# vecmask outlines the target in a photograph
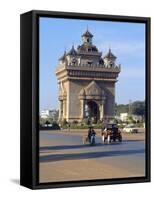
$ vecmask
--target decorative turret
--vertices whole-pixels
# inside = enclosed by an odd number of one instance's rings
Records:
[[[112,53],[110,47],[108,53],[104,56],[104,60],[103,58],[105,64],[107,67],[111,67],[115,65],[115,62],[117,57]]]
[[[96,46],[92,44],[92,40],[93,36],[89,31],[88,28],[87,30],[82,36],[82,41],[83,43],[77,47],[77,52],[79,53],[88,52],[90,54],[97,53],[95,54],[99,53],[97,48]]]
[[[89,31],[87,28],[87,31],[82,35],[82,39],[83,43],[92,44],[92,40],[93,36]]]
[[[77,54],[76,50],[75,49],[73,44],[71,49],[67,54],[67,55],[76,56]]]
[[[66,50],[65,50],[63,55],[59,58],[59,61],[65,61],[66,55]]]
[[[111,60],[116,60],[117,57],[111,52],[111,48],[110,47],[108,53],[103,57],[106,58],[107,58]]]
[[[75,49],[73,44],[72,47],[68,53],[66,55],[67,60],[68,64],[74,65],[78,64],[78,58],[77,60],[78,54],[76,50]]]

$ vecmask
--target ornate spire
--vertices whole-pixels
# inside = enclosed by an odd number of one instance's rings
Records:
[[[116,59],[117,57],[111,52],[111,48],[110,47],[108,53],[103,57],[105,58],[112,59]]]
[[[66,50],[65,50],[63,55],[58,59],[61,60],[63,60],[61,61],[65,60],[66,54]]]
[[[82,36],[82,38],[83,44],[90,45],[92,45],[92,40],[93,36],[88,29],[88,26],[86,31]]]
[[[82,37],[86,36],[84,37],[88,37],[92,38],[93,36],[89,31],[87,26],[87,30],[86,31],[82,36]]]
[[[74,46],[73,44],[71,50],[66,54],[68,55],[77,55],[77,53],[74,47]]]

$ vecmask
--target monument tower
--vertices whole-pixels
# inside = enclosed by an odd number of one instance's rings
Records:
[[[87,30],[82,36],[82,44],[77,47],[77,50],[73,45],[69,52],[65,52],[59,60],[58,65],[56,69],[56,75],[58,80],[59,86],[59,100],[60,104],[59,109],[59,120],[66,120],[67,122],[71,122],[76,121],[80,122],[86,118],[92,119],[96,121],[101,120],[107,117],[109,118],[114,116],[115,94],[115,84],[117,81],[118,74],[120,73],[120,65],[116,65],[116,56],[111,52],[110,48],[108,52],[104,57],[103,55],[93,43],[93,35]]]

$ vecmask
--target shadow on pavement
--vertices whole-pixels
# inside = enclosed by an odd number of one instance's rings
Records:
[[[131,139],[127,139],[123,141],[126,143],[131,142],[137,142],[146,141],[143,139],[137,139],[129,140]]]
[[[76,145],[65,145],[51,146],[44,146],[40,147],[40,153],[41,151],[52,150],[60,150],[75,149],[80,149],[90,147],[102,146],[102,143],[97,143],[96,145],[92,146],[88,144]]]
[[[125,144],[131,142],[136,142],[145,141],[143,140],[125,140],[122,142],[113,142],[109,144],[105,143],[106,144],[98,143],[97,143],[93,146],[89,145],[89,144],[73,145],[66,145],[50,146],[43,146],[39,148],[41,154],[42,153],[45,151],[54,150],[60,150],[75,149],[80,149],[89,148],[94,147],[92,148],[96,147],[103,146],[101,147],[108,145],[120,145]]]
[[[70,160],[85,159],[98,158],[103,157],[101,158],[105,157],[122,156],[126,155],[127,157],[127,155],[140,154],[145,153],[145,150],[144,149],[140,149],[138,150],[128,150],[116,151],[100,152],[81,153],[71,154],[59,154],[40,156],[40,162],[51,162],[65,160]]]

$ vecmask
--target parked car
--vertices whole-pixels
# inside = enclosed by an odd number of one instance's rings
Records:
[[[54,122],[50,124],[46,124],[40,125],[40,129],[45,130],[60,130],[60,126],[55,122]]]
[[[103,143],[107,141],[109,143],[113,141],[114,142],[118,140],[120,142],[122,142],[122,136],[121,132],[118,127],[117,124],[113,124],[114,123],[110,124],[107,124],[104,129],[103,128],[101,135],[102,133],[102,139]]]
[[[124,132],[129,133],[138,133],[138,128],[133,125],[128,125],[124,127],[123,130]]]

